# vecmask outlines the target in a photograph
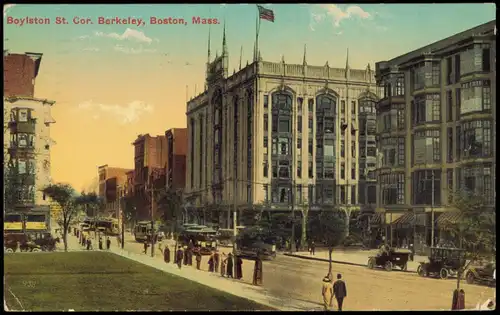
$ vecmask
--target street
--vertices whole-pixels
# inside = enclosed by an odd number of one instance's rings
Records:
[[[371,270],[365,267],[340,264],[333,264],[333,274],[341,273],[347,285],[348,296],[344,302],[344,310],[450,310],[453,291],[456,287],[456,279],[445,280],[420,277],[416,274],[396,271],[390,272],[383,270]],[[321,282],[328,270],[328,263],[278,255],[274,261],[264,261],[263,286],[270,294],[281,298],[284,305],[289,300],[301,300],[316,304],[320,307],[322,298],[320,293]],[[471,308],[494,296],[494,289],[477,285],[469,285],[462,281],[460,286],[466,291],[466,308]],[[243,260],[243,282],[251,284],[252,280],[254,261]],[[140,254],[143,250],[143,244],[136,242],[130,234],[126,235],[125,249]],[[203,256],[201,267],[203,271],[208,271],[208,256]],[[219,251],[227,253],[233,249],[221,247]],[[162,259],[162,255],[155,249],[157,259]],[[173,243],[170,247],[173,254]],[[116,241],[111,245],[116,247]]]

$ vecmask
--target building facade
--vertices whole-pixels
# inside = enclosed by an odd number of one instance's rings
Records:
[[[360,180],[360,156],[367,156],[359,150],[368,146],[360,146],[359,130],[360,104],[376,101],[374,73],[369,69],[351,69],[347,58],[345,68],[331,68],[327,63],[323,66],[308,66],[305,47],[302,64],[287,64],[284,59],[276,63],[263,61],[257,49],[252,63],[232,75],[228,74],[228,53],[224,31],[222,54],[211,61],[209,43],[205,91],[187,102],[188,134],[188,148],[186,182],[186,195],[191,197],[189,206],[206,209],[209,204],[221,207],[236,207],[240,210],[266,205],[270,209],[288,211],[293,208],[308,209],[318,206],[359,205],[358,195]],[[229,210],[227,216],[219,216],[219,223],[229,226],[232,221]],[[362,163],[365,170],[369,159],[365,158]]]
[[[35,98],[34,93],[34,86],[41,62],[42,54],[29,53],[23,54],[11,54],[4,51],[4,136],[5,180],[10,182],[6,185],[15,190],[8,193],[12,200],[14,207],[29,208],[43,206],[48,209],[49,201],[40,190],[52,183],[50,159],[51,146],[56,143],[50,138],[50,125],[56,122],[51,115],[51,108],[55,102],[50,100]]]
[[[99,188],[98,195],[104,202],[105,207],[104,210],[106,214],[116,218],[118,218],[119,214],[119,194],[121,189],[123,189],[127,181],[127,174],[132,170],[123,168],[110,167],[106,164],[98,167]]]
[[[167,163],[168,156],[167,151],[167,138],[163,135],[154,136],[146,135],[139,135],[132,145],[134,145],[134,196],[137,212],[137,218],[141,220],[150,218],[152,210],[149,189],[153,181],[155,189],[166,185],[164,173]],[[151,181],[153,174],[157,178]]]
[[[378,190],[377,199],[378,210],[386,213],[386,222],[397,229],[400,224],[408,226],[410,222],[423,227],[422,240],[428,245],[436,241],[436,235],[431,242],[432,229],[437,230],[437,218],[453,204],[454,192],[468,189],[484,195],[493,203],[495,194],[495,172],[496,144],[494,131],[496,108],[496,49],[495,20],[390,60],[376,63],[377,83],[381,91],[382,98],[377,105],[377,128],[381,165],[377,173]]]
[[[186,168],[187,138],[187,128],[174,128],[166,131],[165,136],[167,140],[167,152],[166,175],[166,183],[167,189],[170,188],[177,190],[181,189],[183,190],[185,186],[186,172]]]

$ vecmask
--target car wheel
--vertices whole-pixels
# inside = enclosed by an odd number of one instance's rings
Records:
[[[442,268],[439,273],[441,279],[447,279],[449,275],[449,271],[447,269],[443,268]]]
[[[417,268],[417,274],[422,277],[426,276],[425,275],[425,271],[423,265],[419,265]]]
[[[8,253],[12,253],[15,251],[11,248],[7,248],[6,251]]]
[[[40,249],[38,248],[34,248],[33,247],[32,252],[40,252]]]
[[[466,276],[466,282],[469,284],[473,284],[475,281],[475,277],[473,273],[474,272],[468,272]]]
[[[389,260],[388,262],[386,262],[384,266],[386,271],[392,271],[393,265]]]
[[[374,269],[375,264],[375,260],[374,258],[370,258],[368,261],[367,266],[370,269]]]

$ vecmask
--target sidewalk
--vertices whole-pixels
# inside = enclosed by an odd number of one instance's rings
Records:
[[[334,263],[343,264],[366,267],[370,256],[375,256],[379,250],[354,251],[350,251],[334,250],[332,253],[332,262]],[[297,252],[292,254],[286,253],[283,255],[297,258],[328,262],[329,258],[328,251],[322,251],[314,253],[316,255],[312,255],[308,252]],[[429,259],[425,256],[418,256],[414,256],[414,261],[408,261],[407,268],[407,272],[416,272],[418,266],[421,261],[426,261]]]
[[[266,289],[260,286],[254,286],[237,280],[220,277],[220,273],[212,273],[202,270],[197,270],[191,266],[183,266],[180,270],[175,263],[164,263],[162,255],[157,254],[153,257],[120,248],[112,244],[110,250],[102,251],[112,253],[148,266],[191,281],[243,298],[283,311],[288,311],[319,310],[320,308],[317,304],[304,301],[288,299],[284,299],[270,294]],[[72,234],[68,236],[68,251],[84,251],[83,247],[78,244],[78,238]],[[93,244],[95,250],[99,247]],[[61,246],[63,249],[63,245],[61,241]],[[171,243],[171,241],[166,242]]]

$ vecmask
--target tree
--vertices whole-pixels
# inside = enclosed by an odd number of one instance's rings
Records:
[[[68,248],[67,243],[67,234],[71,225],[73,224],[76,218],[78,210],[77,198],[75,190],[68,184],[63,184],[59,183],[57,184],[53,184],[45,187],[41,190],[45,195],[49,196],[53,202],[57,203],[60,207],[62,212],[60,218],[58,218],[57,222],[63,229],[63,238],[64,248],[66,252]]]
[[[131,195],[127,195],[123,197],[122,198],[121,200],[122,204],[123,218],[127,224],[128,223],[129,223],[136,219],[137,213],[137,200],[135,196]]]
[[[83,192],[79,196],[75,197],[75,204],[81,207],[85,210],[85,214],[88,216],[92,215],[94,218],[94,220],[97,220],[97,217],[104,205],[104,201],[95,192],[91,192],[87,193]],[[97,229],[95,227],[94,232],[95,235],[97,233]]]
[[[329,263],[328,276],[331,277],[332,267],[332,256],[333,248],[341,244],[346,236],[346,227],[345,220],[349,220],[346,216],[345,212],[334,210],[323,210],[316,217],[310,218],[309,222],[310,226],[310,232],[309,232],[313,239],[321,243],[328,248],[329,256]]]
[[[157,205],[161,213],[161,217],[164,222],[170,224],[170,230],[173,234],[176,241],[177,241],[178,234],[179,228],[178,229],[179,221],[183,215],[184,208],[183,205],[183,201],[182,190],[176,190],[172,188],[171,189],[165,190],[160,193],[157,199]]]
[[[452,206],[458,213],[458,219],[445,221],[443,228],[459,242],[459,247],[465,249],[467,262],[464,262],[463,266],[458,270],[457,279],[457,289],[459,289],[462,276],[469,266],[471,262],[476,261],[481,258],[491,258],[495,256],[496,248],[496,215],[495,210],[491,203],[485,196],[475,192],[463,191],[454,195],[454,201]]]

